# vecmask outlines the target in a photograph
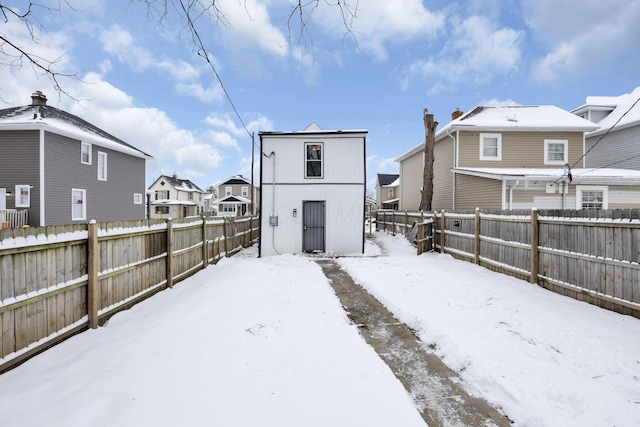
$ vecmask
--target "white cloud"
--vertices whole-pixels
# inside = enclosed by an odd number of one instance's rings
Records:
[[[640,38],[640,27],[637,20],[640,15],[640,0],[613,0],[605,2],[597,0],[588,0],[577,2],[570,0],[524,0],[522,4],[523,18],[530,29],[535,40],[542,45],[545,52],[542,57],[536,60],[532,70],[533,79],[545,82],[560,81],[567,76],[592,72],[597,68],[622,61],[634,61],[633,54],[637,49],[637,42]]]
[[[226,24],[217,26],[223,34],[225,39],[233,48],[257,46],[263,51],[276,56],[286,56],[288,52],[288,41],[281,31],[273,25],[266,4],[253,0],[245,0],[241,2],[234,0],[220,0],[216,3],[224,13]]]
[[[357,2],[357,9],[351,9],[350,13],[356,15],[352,21],[348,13],[346,23],[339,7],[334,5],[326,5],[317,9],[319,20],[329,34],[340,39],[349,38],[348,30],[345,25],[352,30],[352,35],[362,51],[373,54],[377,60],[383,61],[388,58],[386,44],[424,36],[434,37],[443,30],[445,17],[444,13],[431,11],[425,8],[421,0],[369,0]]]
[[[507,75],[519,70],[524,33],[515,29],[499,26],[494,22],[483,16],[471,16],[462,20],[455,18],[450,21],[451,30],[446,42],[438,56],[416,61],[408,67],[405,73],[405,77],[401,82],[403,89],[408,90],[410,81],[417,77],[429,82],[433,86],[441,87],[462,82],[473,82],[480,84],[489,82],[498,76]]]

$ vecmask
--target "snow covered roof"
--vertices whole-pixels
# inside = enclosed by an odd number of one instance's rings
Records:
[[[156,182],[160,180],[164,180],[170,184],[173,188],[180,191],[191,192],[206,193],[201,189],[194,183],[187,179],[181,179],[174,175],[174,176],[161,175],[156,181]]]
[[[214,200],[211,202],[212,204],[225,203],[238,203],[247,204],[251,203],[251,200],[247,198],[240,196],[234,195],[230,195],[223,198],[218,199]]]
[[[552,105],[544,105],[540,106],[503,106],[499,107],[487,106],[480,106],[452,121],[436,133],[436,139],[446,136],[447,131],[475,129],[481,130],[526,131],[538,131],[542,130],[557,131],[580,131],[584,132],[596,130],[599,126],[587,120],[577,116],[567,111]]]
[[[399,180],[399,174],[382,174],[378,173],[377,176],[378,180],[378,184],[383,187],[393,185],[397,185],[397,181]]]
[[[161,200],[156,200],[151,202],[150,204],[153,205],[159,205],[163,206],[170,205],[183,205],[194,206],[197,204],[194,202],[186,200],[168,199],[159,199]]]
[[[567,111],[552,105],[544,105],[542,106],[503,106],[499,107],[487,106],[480,106],[450,122],[438,131],[435,136],[436,141],[444,138],[448,138],[451,133],[458,130],[487,131],[534,131],[543,132],[552,131],[575,132],[592,132],[600,126]],[[396,161],[401,161],[413,155],[423,148],[423,143],[420,144],[398,157]]]
[[[511,180],[518,179],[530,181],[554,182],[565,175],[564,168],[453,168],[452,171],[456,173],[471,175],[500,180]],[[627,169],[595,168],[576,168],[571,170],[573,180],[573,184],[591,184],[604,183],[612,185],[616,184],[627,185],[632,184],[640,186],[640,171]]]
[[[625,94],[618,96],[588,96],[586,99],[586,104],[571,111],[575,114],[583,111],[600,109],[604,108],[612,111],[597,123],[601,128],[588,134],[588,136],[597,136],[606,132],[611,128],[615,126],[614,130],[621,129],[634,125],[640,125],[640,85],[629,94]]]
[[[152,156],[74,115],[67,112],[51,106],[41,106],[37,109],[28,104],[28,106],[14,107],[0,110],[0,130],[18,130],[43,129],[49,132],[90,143],[141,158],[151,159]]]

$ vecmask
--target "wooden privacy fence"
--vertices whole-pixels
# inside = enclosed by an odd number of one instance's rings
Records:
[[[421,212],[398,212],[390,210],[380,210],[376,212],[376,228],[394,234],[401,233],[409,238],[416,246],[418,255],[424,252],[433,250],[433,220],[432,216]]]
[[[508,274],[539,285],[555,292],[618,312],[640,318],[640,210],[574,210],[570,211],[550,210],[476,211],[424,213],[424,217],[433,219],[433,248],[498,272]],[[396,231],[401,230],[407,235],[407,218],[415,217],[418,213],[379,211],[376,217],[379,229]]]
[[[259,217],[228,218],[193,218],[184,219],[117,222],[31,228],[0,231],[0,328],[2,335],[0,342],[0,373],[74,334],[89,327],[94,328],[109,317],[166,288],[226,256],[231,256],[244,247],[250,246],[258,237]]]

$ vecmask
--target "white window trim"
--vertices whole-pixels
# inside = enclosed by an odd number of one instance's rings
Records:
[[[324,142],[305,142],[304,147],[304,157],[305,161],[304,166],[304,179],[324,179],[324,161],[326,156],[324,150]],[[308,146],[311,145],[320,145],[320,154],[321,158],[317,160],[311,160],[307,158]],[[307,174],[308,170],[308,163],[311,161],[318,161],[320,164],[320,176],[310,176]]]
[[[479,156],[480,160],[499,161],[501,160],[502,152],[502,135],[498,133],[480,133],[479,149]],[[496,138],[497,142],[497,156],[484,156],[484,138]]]
[[[107,164],[108,166],[107,157],[107,153],[99,151],[98,152],[97,179],[101,181],[107,181]],[[101,170],[102,168],[104,172],[102,176],[101,174]],[[103,166],[102,162],[104,162]]]
[[[25,208],[29,208],[30,206],[30,190],[31,186],[29,185],[16,185],[15,188],[15,203],[14,205],[16,208],[20,207]],[[22,195],[21,197],[22,191],[26,189],[26,197],[27,199],[25,203],[21,202]]]
[[[585,191],[602,191],[603,195],[602,205],[602,209],[608,209],[608,186],[598,186],[576,185],[576,209],[579,210],[585,209],[582,206],[582,193]]]
[[[134,193],[133,196],[134,200],[134,204],[142,204],[143,200],[142,194],[140,193]]]
[[[244,197],[248,197],[249,195],[249,193],[248,186],[242,186],[241,191],[241,195]]]
[[[568,161],[568,140],[544,140],[544,165],[565,165]],[[549,154],[549,144],[560,144],[564,145],[564,155],[563,160],[549,160],[548,156]]]
[[[225,188],[225,197],[228,196],[232,195],[232,188],[233,187],[227,186]]]
[[[85,142],[81,142],[81,162],[82,164],[91,165],[92,163],[92,144]],[[83,148],[87,146],[89,155],[88,158],[88,162],[83,161]]]
[[[80,189],[72,188],[72,199],[71,203],[72,203],[71,217],[72,221],[82,220],[86,220],[86,190],[84,189]],[[75,192],[81,192],[82,194],[82,216],[80,217],[74,217],[74,201],[73,197]]]

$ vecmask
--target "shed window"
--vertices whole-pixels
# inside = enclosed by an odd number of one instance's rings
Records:
[[[323,166],[323,155],[322,151],[323,147],[322,143],[305,143],[306,161],[305,174],[305,178],[322,178]]]
[[[502,149],[502,139],[501,134],[480,133],[480,160],[501,160]]]

